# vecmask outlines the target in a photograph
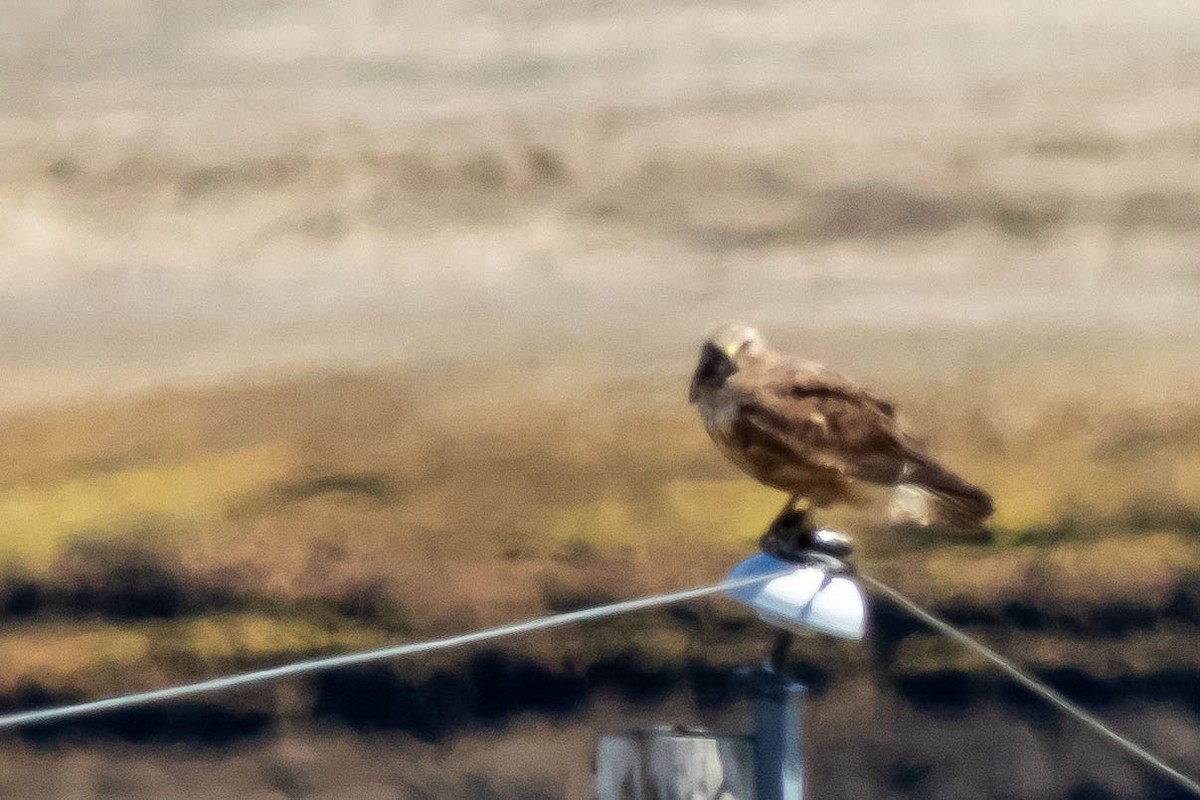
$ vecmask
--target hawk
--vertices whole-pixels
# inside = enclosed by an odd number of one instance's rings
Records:
[[[990,495],[936,463],[897,419],[893,405],[822,365],[772,353],[757,330],[737,323],[718,328],[704,343],[690,386],[689,401],[697,406],[708,434],[733,463],[765,485],[790,493],[781,517],[803,500],[811,509],[858,500],[856,486],[861,483],[898,487],[899,510],[907,521],[941,525],[962,531],[982,531],[981,522],[994,511]]]

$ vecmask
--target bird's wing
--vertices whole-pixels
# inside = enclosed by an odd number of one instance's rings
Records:
[[[893,407],[847,379],[818,365],[776,364],[763,369],[740,372],[729,381],[739,400],[740,436],[750,439],[765,439],[789,451],[800,461],[835,471],[845,476],[877,483],[895,484],[901,477],[906,463],[919,454],[917,442],[898,423]]]

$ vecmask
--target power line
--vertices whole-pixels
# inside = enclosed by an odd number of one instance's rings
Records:
[[[1175,769],[1139,745],[1118,733],[1102,721],[997,653],[921,607],[896,590],[869,575],[859,572],[858,577],[938,632],[980,655],[1025,687],[1060,710],[1106,738],[1194,795],[1200,798],[1200,783]]]
[[[685,601],[771,580],[792,573],[793,567],[783,571],[724,581],[716,584],[660,594],[553,615],[547,615],[505,625],[447,637],[301,661],[275,667],[225,676],[212,679],[74,704],[0,715],[0,731],[167,701],[343,667],[455,648],[521,634],[616,616],[632,612]]]

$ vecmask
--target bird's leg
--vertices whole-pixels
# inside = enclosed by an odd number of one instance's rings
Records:
[[[803,551],[811,544],[812,528],[808,521],[808,512],[812,503],[798,494],[792,494],[771,523],[760,545],[767,553],[785,556]],[[804,499],[804,507],[799,509],[795,505]]]
[[[798,528],[809,529],[808,512],[812,509],[813,505],[811,501],[799,494],[793,493],[788,498],[784,505],[773,519],[770,528]],[[802,506],[797,507],[798,503]]]
[[[794,510],[796,504],[800,499],[800,495],[792,493],[788,498],[772,522],[778,521]]]

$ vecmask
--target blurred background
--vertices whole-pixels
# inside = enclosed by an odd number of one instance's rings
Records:
[[[749,551],[781,500],[721,459],[684,397],[702,336],[725,319],[756,323],[776,347],[819,360],[893,398],[943,461],[996,495],[995,541],[976,546],[887,531],[877,508],[827,517],[857,537],[860,563],[1019,661],[1186,772],[1200,770],[1200,17],[1185,0],[1094,4],[983,0],[497,2],[0,0],[0,705],[9,709],[82,699],[491,624],[715,580]],[[596,735],[634,725],[678,721],[738,730],[749,724],[731,669],[761,656],[769,634],[737,607],[714,599],[455,653],[11,734],[0,740],[0,793],[7,797],[589,797]],[[1161,798],[1171,789],[985,667],[880,603],[866,644],[805,643],[791,666],[811,684],[811,789],[815,798]]]

